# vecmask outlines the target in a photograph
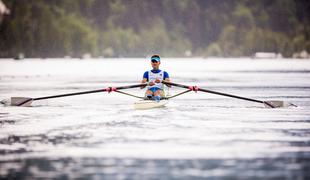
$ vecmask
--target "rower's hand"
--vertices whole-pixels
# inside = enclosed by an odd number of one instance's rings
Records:
[[[148,85],[146,84],[140,87],[142,89],[146,87]]]
[[[156,79],[155,82],[156,83],[160,83],[162,81],[160,79]]]
[[[147,85],[151,86],[155,85],[155,82],[149,82],[149,84]]]

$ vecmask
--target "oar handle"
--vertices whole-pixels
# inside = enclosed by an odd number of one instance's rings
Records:
[[[269,103],[264,101],[248,98],[234,95],[220,92],[214,91],[209,90],[200,88],[196,86],[189,86],[181,84],[174,83],[165,81],[162,81],[163,84],[171,85],[173,86],[189,89],[194,91],[198,91],[214,94],[224,96],[240,99],[250,101],[259,103],[266,104],[271,107],[274,107]]]

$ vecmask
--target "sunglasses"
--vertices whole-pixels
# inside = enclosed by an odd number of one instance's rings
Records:
[[[153,63],[158,63],[158,61],[154,60],[150,61]]]

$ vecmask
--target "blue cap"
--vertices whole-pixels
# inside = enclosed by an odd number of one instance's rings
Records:
[[[160,62],[160,57],[158,55],[154,55],[151,57],[151,61],[156,60],[154,61]]]

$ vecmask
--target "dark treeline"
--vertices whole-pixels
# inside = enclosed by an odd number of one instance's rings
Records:
[[[166,56],[175,56],[179,57],[187,55],[200,56],[217,56],[228,57],[250,56],[257,52],[271,52],[280,53],[286,57],[290,57],[293,53],[305,50],[310,51],[310,0],[305,0],[2,0],[10,10],[11,14],[4,17],[0,27],[0,57],[13,57],[20,53],[24,53],[28,57],[61,57],[66,56],[79,57],[86,53],[96,56],[113,57],[135,57],[144,56],[154,53],[159,53]]]

